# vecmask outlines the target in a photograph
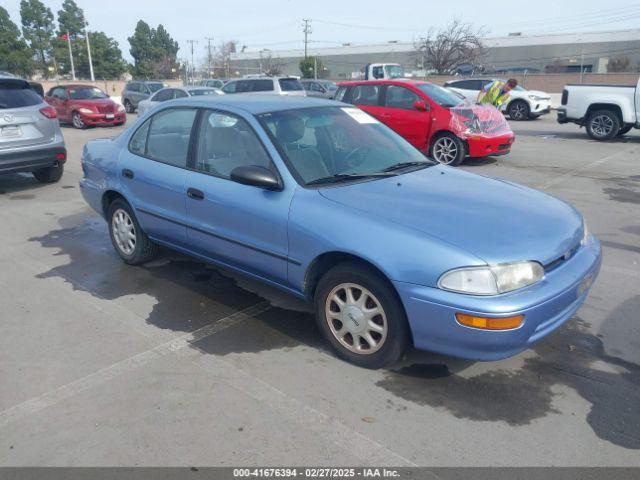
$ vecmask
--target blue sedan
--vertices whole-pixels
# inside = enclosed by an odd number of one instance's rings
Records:
[[[601,247],[573,206],[536,190],[435,164],[383,124],[353,106],[322,99],[263,96],[227,96],[169,101],[148,113],[115,140],[91,140],[83,150],[81,190],[88,204],[107,220],[114,249],[125,263],[137,265],[151,260],[162,245],[260,280],[315,303],[318,326],[340,357],[363,367],[378,368],[396,363],[409,346],[468,359],[494,360],[513,356],[568,321],[585,300],[601,265]]]

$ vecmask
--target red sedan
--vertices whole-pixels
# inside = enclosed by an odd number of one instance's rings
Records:
[[[449,165],[458,165],[467,157],[473,158],[509,154],[515,137],[503,115],[493,106],[469,105],[455,94],[437,85],[422,81],[394,80],[376,81],[345,82],[340,84],[335,99],[344,102],[354,104],[394,130],[419,149],[438,162]]]
[[[126,121],[126,115],[124,107],[111,100],[108,95],[96,87],[89,85],[66,85],[53,87],[46,95],[45,99],[56,111],[61,122],[71,123],[76,128],[81,129],[93,126],[114,126],[123,125]]]

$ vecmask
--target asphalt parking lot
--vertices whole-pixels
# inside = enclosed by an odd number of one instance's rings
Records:
[[[503,362],[473,363],[416,351],[393,370],[369,371],[338,361],[323,343],[307,307],[267,288],[169,251],[143,268],[123,265],[110,245],[105,222],[87,207],[79,192],[81,148],[87,139],[117,134],[121,129],[63,130],[70,156],[62,182],[44,187],[27,174],[0,177],[0,408],[0,466],[245,465],[614,466],[640,466],[640,132],[610,143],[592,142],[576,125],[557,125],[553,114],[536,121],[511,124],[518,137],[511,155],[469,162],[460,167],[479,174],[500,177],[540,189],[573,203],[587,218],[590,230],[600,238],[604,252],[604,266],[586,304],[569,323],[532,349]]]

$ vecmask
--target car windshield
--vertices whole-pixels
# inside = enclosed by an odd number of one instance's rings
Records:
[[[366,113],[355,107],[316,107],[275,112],[259,115],[260,120],[285,158],[293,174],[305,184],[325,184],[373,178],[397,174],[434,164],[397,134]]]
[[[437,85],[431,84],[417,84],[416,86],[440,106],[448,108],[458,106],[464,104],[465,100],[451,91]]]
[[[150,91],[152,93],[156,92],[161,89],[165,87],[164,86],[162,83],[149,83],[147,84],[146,84]]]
[[[80,87],[76,88],[69,88],[69,96],[71,99],[80,100],[103,99],[108,98],[106,94],[99,89],[95,87]]]
[[[388,78],[392,79],[397,78],[404,78],[405,75],[404,70],[401,66],[397,65],[386,65],[385,67],[386,73]]]
[[[190,96],[215,95],[217,94],[217,90],[212,88],[210,89],[198,89],[188,90]]]
[[[280,87],[282,91],[299,91],[304,89],[300,81],[294,78],[284,78],[279,80]]]
[[[336,84],[332,82],[321,82],[321,85],[326,89],[330,91],[334,91],[338,88]]]

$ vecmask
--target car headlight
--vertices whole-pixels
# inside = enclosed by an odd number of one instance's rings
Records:
[[[124,106],[120,104],[118,104],[117,107],[117,111],[120,112],[124,112],[126,111]]]
[[[544,270],[541,264],[535,262],[526,261],[513,263],[474,267],[468,267],[452,270],[442,275],[438,282],[438,288],[454,292],[476,295],[496,295],[519,289],[535,283],[544,278]]]
[[[583,219],[583,236],[581,241],[581,245],[585,245],[587,243],[589,236],[589,232],[587,223],[585,219]]]
[[[81,113],[88,114],[96,113],[94,111],[88,108],[80,108],[77,110]]]

